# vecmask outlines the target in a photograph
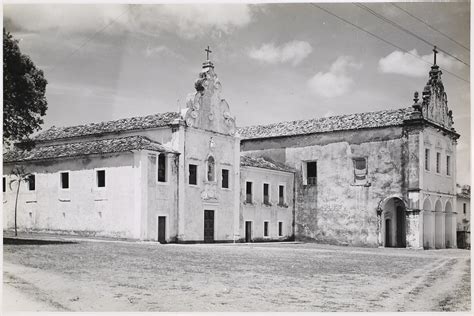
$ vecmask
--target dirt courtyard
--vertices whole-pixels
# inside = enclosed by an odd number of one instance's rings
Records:
[[[163,245],[157,243],[75,240],[77,243],[67,243],[15,244],[4,242],[3,276],[4,280],[4,310],[85,311],[156,311],[179,312],[234,311],[304,311],[308,312],[339,311],[365,312],[428,311],[467,311],[471,310],[470,295],[470,253],[464,250],[430,250],[353,248],[313,244],[294,243]]]

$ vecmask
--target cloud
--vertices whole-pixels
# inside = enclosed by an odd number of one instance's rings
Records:
[[[248,25],[252,20],[252,6],[247,4],[180,4],[142,5],[122,4],[88,5],[67,4],[63,5],[35,4],[26,5],[4,5],[4,16],[7,21],[11,31],[23,31],[38,32],[55,30],[61,32],[80,33],[101,30],[106,25],[110,24],[103,32],[118,34],[124,31],[143,33],[155,36],[162,32],[172,32],[183,38],[193,38],[224,33],[229,33],[236,29]]]
[[[420,56],[415,48],[407,53],[396,50],[385,57],[379,59],[378,68],[380,72],[385,73],[398,74],[413,77],[423,77],[427,75],[429,67],[427,63],[419,59],[420,58],[430,63],[433,59],[433,54],[429,54]],[[437,63],[442,68],[452,70],[460,69],[462,66],[459,62],[441,52],[437,54]]]
[[[309,89],[315,94],[327,98],[331,98],[343,95],[349,91],[354,83],[352,79],[347,72],[351,69],[359,69],[363,66],[359,63],[354,62],[352,58],[348,56],[340,56],[330,67],[329,72],[324,73],[320,72],[316,73],[308,82]]]
[[[312,51],[312,46],[308,42],[302,41],[292,41],[284,44],[280,46],[276,46],[272,43],[263,44],[260,48],[256,49],[254,48],[249,51],[248,55],[252,58],[262,62],[271,64],[284,63],[290,63],[293,65],[297,65],[309,55]]]

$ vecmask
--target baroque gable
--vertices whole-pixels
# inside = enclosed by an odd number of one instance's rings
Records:
[[[423,91],[422,97],[423,99],[421,109],[423,117],[447,129],[452,129],[453,125],[453,120],[452,111],[448,107],[447,95],[444,88],[441,78],[442,72],[436,64],[436,48],[435,51],[435,56],[434,63],[429,74],[429,79]]]
[[[222,86],[214,70],[214,66],[211,61],[207,60],[203,65],[203,69],[200,73],[198,78],[195,83],[196,92],[189,94],[187,98],[186,108],[182,110],[182,116],[187,126],[192,126],[196,128],[202,129],[228,135],[235,135],[236,129],[235,117],[231,115],[230,108],[226,100],[221,97]]]

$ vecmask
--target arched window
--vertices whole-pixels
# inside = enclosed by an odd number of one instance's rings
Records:
[[[210,181],[215,181],[215,161],[213,157],[211,156],[210,156],[207,161],[207,180]]]

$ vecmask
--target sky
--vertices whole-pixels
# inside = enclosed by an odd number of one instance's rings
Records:
[[[47,89],[48,109],[43,130],[52,126],[67,126],[177,110],[185,106],[186,96],[194,91],[194,82],[206,57],[205,48],[209,45],[212,51],[211,57],[223,88],[222,96],[227,100],[239,126],[243,126],[360,112],[407,107],[413,104],[413,93],[424,89],[433,58],[432,43],[440,47],[437,62],[444,71],[442,78],[448,97],[448,106],[453,111],[455,127],[459,133],[457,165],[459,184],[470,184],[470,98],[469,89],[470,3],[430,3],[411,3],[363,3],[367,9],[405,28],[405,32],[354,4],[317,4],[322,8],[376,35],[378,39],[310,4],[154,4],[142,5],[120,4],[8,4],[3,7],[4,27],[20,40],[20,51],[30,56],[37,66],[44,71],[48,84]]]

